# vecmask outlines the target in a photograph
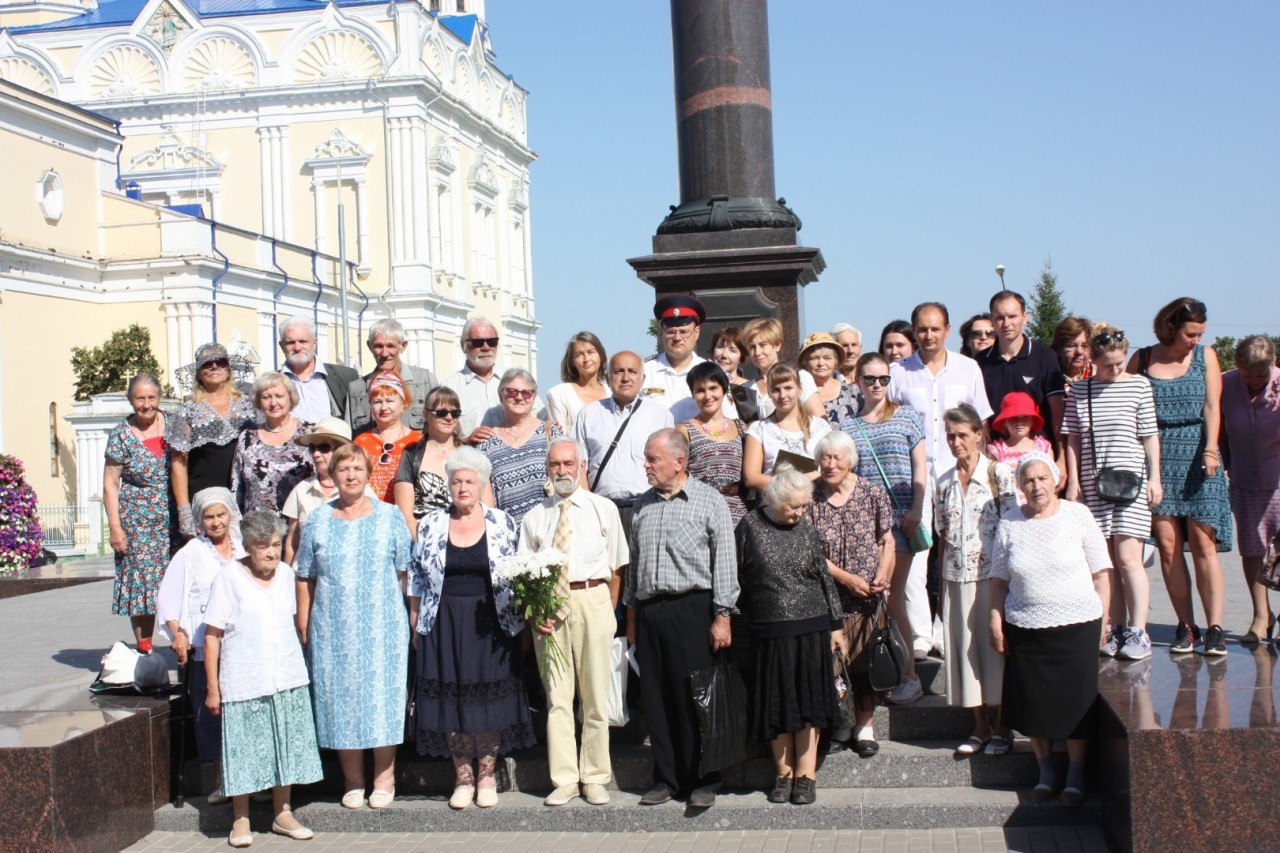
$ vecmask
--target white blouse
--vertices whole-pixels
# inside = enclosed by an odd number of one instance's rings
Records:
[[[205,618],[206,625],[224,630],[220,653],[219,687],[223,702],[243,701],[262,697],[309,684],[309,677],[294,622],[296,611],[295,574],[292,568],[281,561],[269,587],[261,587],[241,563],[230,567],[214,579]]]
[[[941,478],[937,486],[935,523],[943,543],[942,571],[945,581],[970,583],[985,579],[989,573],[993,541],[1001,514],[1018,506],[1017,491],[1012,473],[1006,464],[993,462],[980,453],[967,490],[962,485],[954,467]]]
[[[1102,605],[1092,584],[1092,575],[1113,567],[1107,545],[1089,509],[1080,503],[1060,501],[1057,512],[1052,517],[1037,519],[1026,518],[1021,507],[1012,509],[1002,515],[992,551],[990,577],[1007,581],[1009,585],[1005,606],[1005,618],[1008,623],[1024,629],[1040,629],[1087,622],[1102,617]]]
[[[157,619],[161,633],[172,643],[174,637],[168,626],[168,621],[177,621],[190,640],[192,648],[192,661],[204,661],[205,616],[213,581],[225,567],[235,565],[244,552],[240,542],[233,542],[231,559],[224,560],[210,541],[200,536],[191,540],[175,554],[164,574],[158,593],[157,604]]]
[[[778,455],[783,450],[810,458],[814,456],[813,449],[821,438],[831,431],[832,427],[826,419],[818,416],[810,416],[810,437],[806,443],[802,432],[784,430],[770,419],[764,419],[753,422],[747,428],[747,434],[759,441],[763,449],[763,474],[772,475]]]

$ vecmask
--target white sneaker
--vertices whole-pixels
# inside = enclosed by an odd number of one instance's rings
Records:
[[[917,700],[923,695],[922,683],[918,677],[912,676],[905,680],[889,694],[887,701],[892,704],[908,704]]]
[[[919,638],[913,641],[914,658],[918,662],[926,660],[933,648],[933,644],[931,640],[927,638]]]
[[[1145,630],[1131,627],[1123,633],[1121,643],[1115,655],[1118,659],[1133,660],[1141,660],[1151,656],[1151,644]]]

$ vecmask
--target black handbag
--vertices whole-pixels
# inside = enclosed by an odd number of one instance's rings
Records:
[[[877,692],[892,691],[906,680],[910,653],[889,614],[885,598],[882,594],[878,601],[874,617],[874,627],[864,653],[866,660],[866,667],[871,688]]]
[[[748,759],[748,716],[745,712],[750,706],[745,686],[736,668],[726,652],[720,652],[711,667],[693,672],[689,676],[692,695],[697,714],[701,737],[700,775],[704,775],[740,764]]]
[[[1090,462],[1095,471],[1095,490],[1099,498],[1110,503],[1129,504],[1137,500],[1142,491],[1143,475],[1137,472],[1113,467],[1098,467],[1097,464],[1092,419],[1092,377],[1086,381]]]

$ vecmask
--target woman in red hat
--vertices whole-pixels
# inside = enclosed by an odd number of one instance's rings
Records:
[[[1028,393],[1018,391],[1007,394],[1003,399],[1000,410],[993,422],[993,430],[1001,436],[992,441],[988,447],[988,454],[993,460],[1013,466],[1025,454],[1032,451],[1041,451],[1053,457],[1052,446],[1042,433],[1044,421],[1034,400]]]

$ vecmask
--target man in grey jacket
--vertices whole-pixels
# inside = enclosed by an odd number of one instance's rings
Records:
[[[419,432],[424,429],[423,403],[428,393],[438,383],[430,370],[409,365],[400,359],[408,341],[403,326],[395,319],[383,319],[372,325],[367,338],[367,345],[376,362],[375,368],[363,377],[351,381],[348,392],[347,419],[354,433],[371,423],[372,419],[366,384],[376,372],[389,370],[397,373],[409,391],[411,400],[402,417],[402,423]]]

